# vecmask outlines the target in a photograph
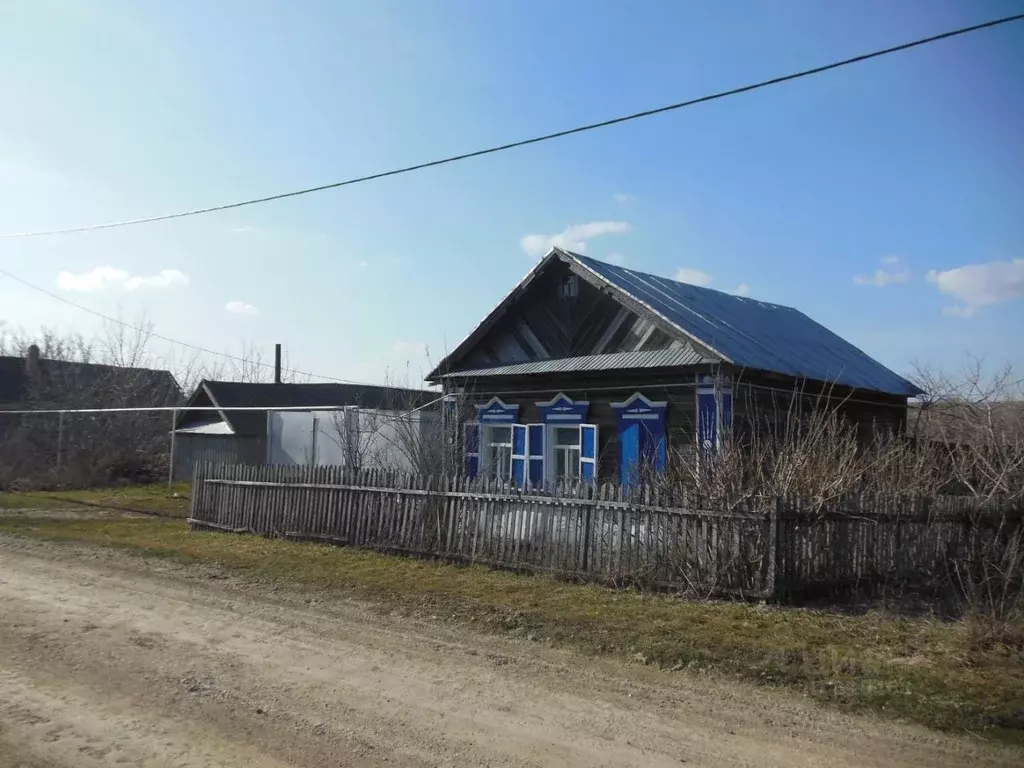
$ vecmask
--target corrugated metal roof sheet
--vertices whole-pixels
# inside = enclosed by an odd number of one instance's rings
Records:
[[[893,394],[911,396],[921,393],[918,388],[837,335],[796,309],[687,284],[605,263],[570,252],[564,252],[583,267],[611,285],[644,304],[684,332],[739,366]]]
[[[502,365],[494,367],[448,373],[444,377],[466,378],[473,377],[507,376],[554,373],[633,369],[640,368],[663,368],[702,364],[717,361],[702,356],[691,348],[647,351],[635,351],[532,361]]]
[[[194,424],[173,430],[179,434],[194,434],[217,435],[233,435],[234,431],[230,425],[220,419],[198,424]]]
[[[439,393],[423,390],[414,390],[380,386],[333,383],[310,383],[290,384],[229,382],[204,380],[188,403],[192,405],[204,387],[212,396],[218,406],[225,409],[233,407],[261,407],[269,408],[315,406],[356,406],[389,410],[404,410],[422,406],[439,397]],[[236,435],[260,435],[266,433],[266,414],[258,411],[237,411],[225,410],[225,416]],[[186,407],[180,414],[179,421],[187,420],[189,413]]]

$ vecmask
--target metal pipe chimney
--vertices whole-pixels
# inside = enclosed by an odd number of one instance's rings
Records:
[[[278,342],[275,346],[274,383],[277,384],[282,384],[282,345]]]

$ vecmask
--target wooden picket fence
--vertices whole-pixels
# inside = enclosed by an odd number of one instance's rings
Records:
[[[524,493],[494,483],[445,478],[412,477],[389,472],[328,467],[260,466],[203,464],[195,467],[189,524],[194,529],[237,532],[371,548],[375,550],[542,572],[620,585],[634,584],[678,589],[704,596],[727,594],[767,598],[852,588],[862,591],[922,581],[948,582],[950,562],[969,564],[973,553],[1022,525],[1019,510],[997,515],[972,515],[965,504],[911,500],[853,500],[825,509],[810,509],[793,500],[756,499],[724,511],[669,499],[664,489],[644,488],[628,493],[616,485],[580,485],[544,493]]]

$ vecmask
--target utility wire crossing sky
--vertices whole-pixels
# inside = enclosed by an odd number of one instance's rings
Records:
[[[76,233],[138,225],[194,216],[233,209],[310,194],[385,178],[523,147],[665,113],[780,84],[944,40],[1022,20],[1024,14],[1018,14],[946,32],[786,75],[676,103],[509,143],[337,182],[242,201],[143,218],[60,229],[2,234],[0,239],[24,238]]]

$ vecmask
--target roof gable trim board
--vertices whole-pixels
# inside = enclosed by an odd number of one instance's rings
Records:
[[[469,345],[476,341],[491,328],[496,321],[506,312],[513,299],[527,288],[530,284],[557,255],[555,249],[548,253],[525,275],[484,319],[475,327],[469,333],[426,377],[427,381],[435,380],[440,377],[450,361],[460,359]]]
[[[203,390],[213,406],[217,408],[217,412],[223,422],[227,424],[232,430],[233,433],[236,429],[225,412],[217,401],[210,389],[205,379],[202,384]]]

